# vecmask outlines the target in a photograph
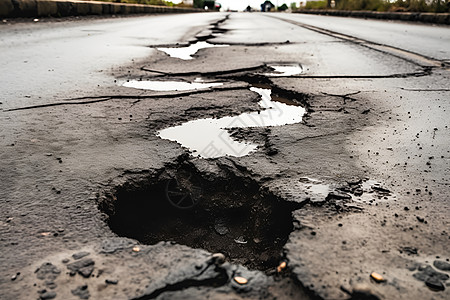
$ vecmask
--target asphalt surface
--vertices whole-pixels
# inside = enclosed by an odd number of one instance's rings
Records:
[[[0,27],[1,136],[0,291],[2,299],[262,299],[448,299],[449,295],[449,134],[449,27],[293,14],[211,13],[102,19],[2,23]],[[256,88],[267,90],[273,100],[306,108],[302,122],[288,125],[229,128],[228,132],[236,141],[259,145],[251,154],[206,159],[172,141],[157,137],[160,130],[198,119],[235,117],[263,110]],[[208,89],[185,91],[152,91],[121,86],[134,80],[146,80],[223,83]],[[201,49],[189,61],[171,57],[155,48],[183,46],[202,41],[229,46]],[[300,64],[304,73],[278,77],[269,66]],[[180,194],[198,202],[193,209],[180,209],[183,203],[170,196]],[[191,135],[202,136],[200,129]]]

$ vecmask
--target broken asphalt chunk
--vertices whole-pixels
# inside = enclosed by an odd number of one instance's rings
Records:
[[[331,192],[327,195],[326,200],[336,199],[339,200],[349,200],[351,199],[351,195],[349,195],[349,194],[337,191],[332,191],[334,192]]]
[[[433,263],[434,267],[435,267],[440,270],[445,271],[450,271],[450,263],[443,261],[435,260]]]
[[[71,293],[76,296],[77,296],[81,299],[89,299],[90,295],[87,285],[82,285],[73,290],[71,290]]]
[[[105,253],[110,254],[116,252],[116,251],[128,248],[134,244],[133,242],[127,239],[119,238],[111,238],[113,239],[109,239],[102,242],[102,248],[101,253]]]
[[[78,260],[84,257],[89,255],[91,253],[83,251],[81,252],[79,252],[72,255],[72,257],[76,260]]]
[[[36,276],[38,279],[43,280],[47,280],[52,281],[56,279],[59,275],[61,272],[57,267],[52,264],[48,262],[44,263],[39,267],[35,270]]]
[[[47,291],[43,293],[38,297],[42,300],[45,300],[52,299],[56,298],[57,294],[55,292],[51,291]]]
[[[438,291],[442,291],[445,290],[445,287],[442,282],[438,279],[434,277],[429,277],[425,282],[426,285],[432,290]]]
[[[424,281],[427,286],[428,287],[433,290],[437,291],[441,291],[445,289],[445,285],[441,282],[449,279],[449,276],[447,274],[439,272],[435,270],[430,266],[429,265],[419,266],[419,272],[413,274],[413,277],[417,279],[417,280]]]
[[[86,259],[79,260],[67,265],[67,267],[70,271],[74,273],[78,273],[84,277],[88,277],[92,274],[94,267],[95,262],[92,259],[88,258],[84,258]]]

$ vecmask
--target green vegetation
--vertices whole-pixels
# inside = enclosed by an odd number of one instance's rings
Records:
[[[151,5],[162,6],[175,6],[175,4],[169,1],[157,0],[93,0],[96,1],[109,2],[120,3],[139,4]]]
[[[276,9],[279,11],[284,11],[288,9],[288,7],[285,3],[283,4]]]
[[[311,2],[307,2],[305,8],[308,9],[326,9],[327,7],[327,1],[309,1]]]
[[[386,11],[409,12],[432,12],[437,13],[450,12],[450,4],[449,0],[335,0],[335,9],[342,10],[364,10],[385,12]],[[329,4],[332,1],[316,1],[312,2],[307,2],[305,8],[310,9],[325,9],[329,8]]]
[[[203,2],[205,1],[201,0],[194,0],[193,2],[193,6],[196,8],[201,8],[205,7],[202,5],[204,4]]]

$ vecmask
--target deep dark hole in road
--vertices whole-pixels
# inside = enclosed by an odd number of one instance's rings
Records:
[[[105,198],[107,203],[100,204],[109,215],[109,225],[118,235],[133,238],[145,244],[155,244],[161,241],[170,241],[196,248],[204,249],[213,253],[218,252],[223,253],[230,262],[244,265],[252,269],[257,269],[271,273],[282,259],[282,250],[293,228],[291,212],[298,208],[297,204],[288,203],[261,189],[256,182],[248,178],[239,177],[231,173],[224,177],[206,179],[192,168],[182,167],[175,170],[171,179],[163,179],[152,177],[118,187],[114,195]],[[188,196],[182,202],[183,193]],[[193,208],[189,208],[193,202],[197,202]],[[176,197],[178,191],[181,197]]]

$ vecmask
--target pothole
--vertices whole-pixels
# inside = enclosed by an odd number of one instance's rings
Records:
[[[171,47],[173,48],[163,47],[157,48],[157,50],[164,52],[171,57],[178,58],[184,60],[189,60],[193,59],[192,55],[196,53],[201,49],[219,47],[227,47],[230,45],[226,45],[212,44],[205,41],[199,41],[190,45],[186,47]]]
[[[155,244],[161,241],[170,241],[196,248],[204,249],[213,253],[218,252],[223,253],[229,261],[262,271],[274,270],[282,257],[282,250],[293,228],[291,212],[299,207],[299,204],[287,202],[276,197],[247,176],[236,175],[239,171],[232,171],[227,167],[208,174],[202,173],[191,164],[186,162],[171,169],[166,169],[164,173],[128,182],[116,188],[100,202],[100,206],[109,216],[109,224],[113,231],[122,236],[133,238],[145,244]]]
[[[206,82],[196,81],[192,82],[178,81],[158,81],[154,80],[148,81],[131,80],[124,83],[123,86],[132,88],[148,90],[159,91],[184,91],[201,89],[205,89],[213,87],[221,86],[224,84],[220,82]]]
[[[216,119],[212,118],[201,119],[190,121],[180,125],[161,130],[158,134],[159,137],[177,142],[183,146],[191,150],[193,154],[205,158],[214,158],[228,155],[238,157],[244,156],[255,150],[258,146],[257,144],[233,139],[229,133],[229,129],[234,128],[264,127],[271,126],[279,126],[300,123],[306,110],[293,101],[277,101],[271,97],[271,89],[253,87],[249,89],[257,93],[262,97],[259,103],[262,110],[260,111]]]

